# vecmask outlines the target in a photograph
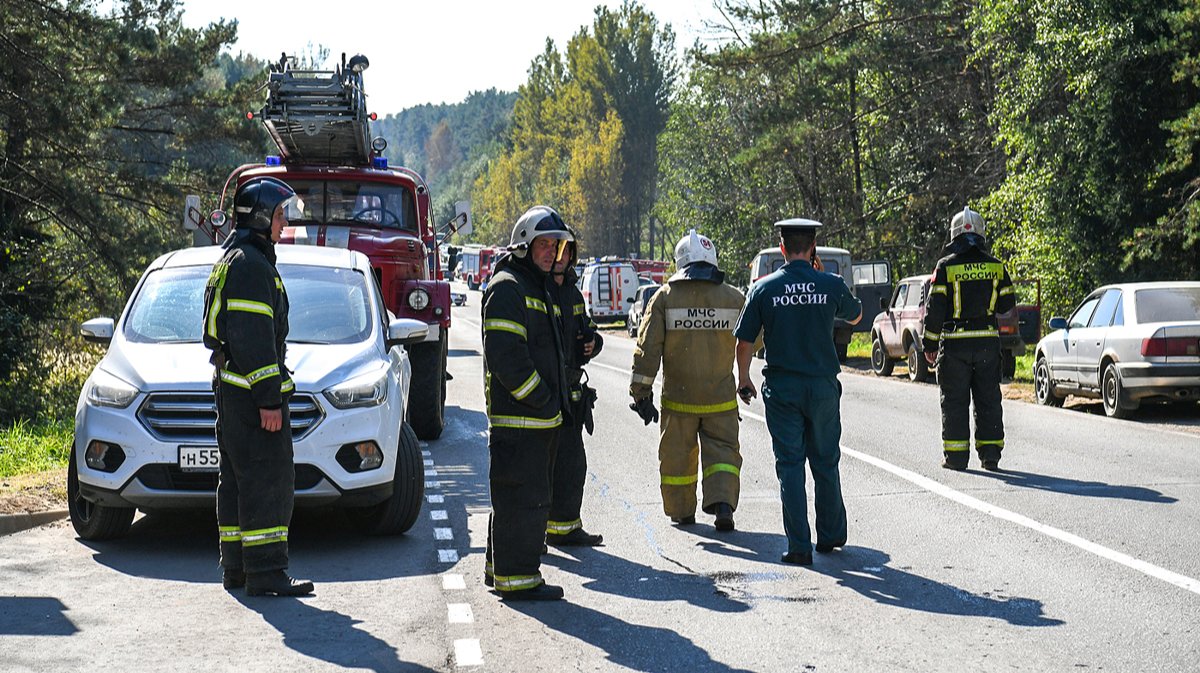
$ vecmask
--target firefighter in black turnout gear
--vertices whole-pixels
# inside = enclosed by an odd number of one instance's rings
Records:
[[[538,205],[523,214],[514,227],[508,252],[498,262],[483,298],[482,312],[485,390],[489,428],[491,512],[485,562],[485,584],[493,586],[505,600],[555,600],[564,596],[561,588],[545,584],[540,573],[551,497],[551,480],[558,437],[565,423],[571,423],[561,321],[557,315],[550,272],[573,236],[554,209]]]
[[[213,384],[217,407],[216,434],[221,457],[216,506],[225,589],[245,587],[249,595],[297,596],[313,593],[313,583],[288,577],[288,527],[292,513],[294,493],[294,466],[288,402],[295,387],[285,365],[289,304],[277,267],[274,246],[298,197],[287,184],[272,178],[255,178],[241,185],[234,198],[235,228],[225,243],[226,251],[209,276],[204,299],[204,343],[212,352],[211,361],[215,367]]]
[[[552,293],[555,298],[555,312],[561,316],[562,340],[565,355],[570,417],[559,431],[552,482],[552,495],[546,531],[547,544],[558,546],[595,546],[602,543],[604,537],[584,531],[581,510],[587,467],[583,435],[585,428],[590,435],[593,430],[592,411],[597,393],[587,385],[583,366],[602,351],[603,339],[587,312],[582,294],[576,285],[577,242],[568,242],[566,254],[556,261],[552,270]]]
[[[926,359],[936,365],[941,401],[944,468],[958,470],[967,469],[970,447],[969,410],[973,400],[975,421],[975,446],[983,468],[992,471],[998,471],[1004,440],[1001,394],[1001,355],[997,316],[1015,307],[1014,287],[1005,266],[987,251],[982,217],[971,209],[965,208],[952,218],[950,229],[951,241],[943,251],[946,255],[937,263],[930,291],[924,325],[923,345]]]

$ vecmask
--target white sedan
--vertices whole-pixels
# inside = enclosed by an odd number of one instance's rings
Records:
[[[1035,393],[1038,403],[1061,407],[1067,395],[1102,399],[1107,416],[1126,419],[1145,401],[1194,401],[1200,398],[1200,282],[1181,281],[1114,284],[1094,290],[1067,319],[1056,317],[1050,320],[1051,332],[1036,345],[1034,371]]]
[[[215,438],[215,411],[210,353],[202,344],[202,306],[206,280],[223,250],[215,246],[170,252],[149,264],[119,319],[99,318],[83,323],[82,332],[86,340],[108,344],[108,351],[85,382],[77,405],[74,444],[68,467],[68,506],[74,527],[82,539],[115,538],[128,530],[136,507],[145,510],[214,506],[219,458]],[[419,513],[423,492],[423,461],[417,439],[404,417],[412,370],[402,345],[422,341],[429,327],[421,321],[389,318],[366,257],[355,251],[304,246],[278,246],[278,265],[290,302],[287,364],[296,387],[289,404],[294,449],[296,506],[333,504],[347,509],[352,519],[370,533],[396,533],[408,530]]]

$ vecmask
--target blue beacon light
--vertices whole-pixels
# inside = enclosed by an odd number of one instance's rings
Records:
[[[281,160],[280,156],[274,155],[268,155],[265,159],[265,164],[268,166],[281,166]]]
[[[388,169],[388,161],[386,157],[374,157],[372,162],[373,168],[378,169]]]

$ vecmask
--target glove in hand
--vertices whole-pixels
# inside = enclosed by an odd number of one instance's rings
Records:
[[[653,395],[640,399],[630,404],[630,409],[636,412],[647,426],[652,422],[658,422],[659,418],[659,413],[653,402]]]

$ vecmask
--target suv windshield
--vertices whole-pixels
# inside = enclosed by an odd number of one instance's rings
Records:
[[[1151,323],[1173,321],[1193,321],[1200,320],[1200,287],[1176,287],[1136,290],[1136,311],[1138,323]]]
[[[293,265],[278,265],[289,300],[289,342],[346,344],[362,342],[371,335],[372,325],[371,297],[363,275],[353,270],[325,267]],[[211,266],[191,266],[162,269],[152,272],[146,279],[131,306],[123,328],[125,339],[139,343],[199,343],[202,337],[204,292]]]
[[[290,184],[303,201],[303,216],[301,220],[290,222],[294,225],[305,222],[324,223],[348,223],[352,222],[416,232],[418,228],[416,205],[412,192],[404,186],[377,182],[289,180]]]

